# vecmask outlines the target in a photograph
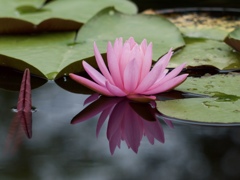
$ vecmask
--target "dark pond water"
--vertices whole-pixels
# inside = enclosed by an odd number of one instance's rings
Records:
[[[0,157],[0,179],[8,180],[23,179],[56,179],[60,180],[65,179],[92,179],[102,180],[121,179],[166,179],[171,180],[194,179],[200,180],[211,179],[240,179],[240,127],[217,127],[186,124],[176,121],[170,121],[166,119],[158,119],[158,121],[149,121],[139,118],[140,116],[132,108],[127,100],[107,98],[96,105],[94,110],[89,110],[83,114],[79,113],[89,105],[84,105],[84,101],[90,96],[77,94],[65,90],[51,81],[38,88],[32,90],[32,103],[36,109],[32,113],[32,122],[26,122],[15,119],[16,112],[13,110],[17,103],[18,92],[0,89],[1,114],[0,139],[1,152]],[[93,116],[94,113],[103,112],[105,107],[105,114],[112,107],[116,107],[109,120],[99,120],[99,115]],[[7,84],[14,89],[20,84],[16,80],[11,83],[5,81],[1,83],[2,86]],[[120,141],[119,137],[123,139],[120,150],[117,146]],[[100,130],[97,138],[96,133],[97,126]],[[118,121],[120,116],[125,117],[123,121]],[[154,145],[150,144],[155,136]],[[149,114],[154,114],[154,111],[149,111]],[[141,139],[144,130],[145,136]],[[150,117],[148,113],[144,116]]]
[[[116,113],[109,117],[113,119],[126,114],[125,121],[112,123],[109,119],[99,121],[100,115],[93,116],[94,111],[88,111],[91,117],[84,121],[83,115],[79,113],[87,106],[83,103],[89,95],[77,94],[63,89],[53,82],[49,82],[39,87],[45,81],[33,80],[33,86],[38,88],[32,90],[32,102],[35,109],[32,113],[32,122],[19,121],[15,118],[16,114],[14,110],[17,104],[18,95],[17,91],[4,90],[3,87],[13,90],[19,89],[21,74],[12,75],[1,70],[0,81],[0,124],[0,180],[50,180],[54,179],[61,180],[77,180],[81,179],[88,180],[149,179],[186,180],[190,179],[199,180],[212,179],[210,180],[240,179],[240,127],[223,127],[187,124],[179,121],[170,121],[160,118],[156,121],[147,121],[140,118],[129,103],[124,100],[119,100],[107,102],[103,101],[99,103],[103,106],[97,106],[96,109],[100,108],[98,112],[103,112],[102,107],[107,107],[105,113],[107,113],[109,108],[117,106]],[[159,7],[166,1],[150,1],[146,3],[138,1],[142,10],[149,7]],[[136,130],[127,129],[125,125],[128,121],[128,127],[140,127]],[[115,147],[120,143],[120,138],[125,139],[121,143],[121,148]],[[154,141],[154,145],[151,144],[153,137],[159,139]],[[172,4],[167,7],[177,7],[178,4]],[[96,138],[96,128],[100,129]],[[61,81],[62,87],[66,81]],[[228,1],[218,1],[221,3],[225,3]],[[141,139],[144,130],[145,136]],[[197,3],[201,1],[190,1]]]

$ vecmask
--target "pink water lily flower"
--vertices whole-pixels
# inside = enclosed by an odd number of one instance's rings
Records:
[[[97,63],[101,73],[88,64],[87,62],[83,61],[83,66],[86,71],[93,80],[93,81],[83,77],[70,73],[69,76],[77,82],[105,96],[114,96],[121,97],[126,96],[130,99],[141,101],[148,101],[156,99],[155,94],[170,90],[174,88],[185,80],[188,74],[178,75],[185,66],[185,63],[176,68],[169,73],[166,68],[173,53],[171,49],[151,68],[152,64],[152,43],[147,44],[145,38],[140,45],[136,43],[133,37],[130,37],[124,44],[122,38],[117,38],[113,46],[109,41],[107,48],[107,67],[97,47],[96,43],[94,43],[94,52]]]

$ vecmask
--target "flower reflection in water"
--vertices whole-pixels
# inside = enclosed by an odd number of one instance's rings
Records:
[[[5,149],[6,153],[14,154],[15,151],[17,151],[18,147],[23,139],[24,133],[30,139],[32,136],[32,107],[31,92],[30,73],[29,69],[26,69],[23,76],[20,89],[17,106],[16,113],[10,126],[8,135],[6,141]]]
[[[109,115],[109,119],[107,129],[107,138],[109,142],[109,148],[112,155],[118,145],[119,149],[121,145],[121,141],[125,141],[128,147],[132,149],[136,153],[137,153],[143,136],[146,136],[148,140],[151,144],[154,144],[155,139],[163,143],[164,143],[164,136],[163,129],[160,123],[157,119],[158,112],[155,107],[155,102],[147,103],[140,103],[134,102],[124,97],[120,98],[113,98],[101,96],[98,99],[98,95],[94,95],[86,99],[85,103],[93,102],[74,117],[71,123],[74,124],[85,121],[98,114],[101,113],[99,118],[96,129],[96,134],[98,137],[101,127]],[[171,121],[163,120],[171,127],[173,127]]]
[[[32,112],[17,112],[14,116],[14,117],[9,128],[9,131],[6,139],[5,150],[5,154],[14,154],[18,149],[22,142],[24,138],[24,134],[30,139],[32,135]]]

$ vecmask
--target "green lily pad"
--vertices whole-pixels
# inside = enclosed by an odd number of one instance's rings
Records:
[[[182,37],[180,32],[175,25],[165,18],[153,15],[145,15],[141,14],[135,15],[129,15],[123,14],[110,8],[107,8],[99,13],[86,24],[86,25],[82,27],[76,40],[80,43],[88,43],[92,44],[94,40],[96,41],[101,51],[104,52],[106,51],[106,44],[109,40],[114,41],[118,37],[122,37],[127,40],[129,37],[133,36],[136,42],[140,43],[144,38],[148,40],[148,42],[153,42],[153,59],[157,61],[159,57],[165,53],[171,48],[176,49],[186,45]]]
[[[202,94],[209,95],[209,98],[195,98],[174,100],[164,101],[157,102],[157,107],[159,111],[168,116],[183,120],[190,121],[213,123],[240,123],[239,114],[240,116],[240,74],[231,74],[227,75],[217,75],[199,78],[189,78],[182,84],[175,89],[182,91]]]
[[[225,39],[224,42],[225,40],[225,44],[226,43],[233,48],[238,51],[240,51],[240,28],[236,28],[235,30],[230,33],[229,34]]]
[[[239,53],[234,52],[231,47],[230,47],[223,42],[215,41],[216,40],[199,39],[191,38],[187,38],[185,39],[186,45],[184,48],[174,55],[169,64],[169,67],[175,67],[182,63],[186,62],[188,66],[189,66],[211,65],[216,67],[219,69],[239,69],[240,67],[240,57]]]
[[[188,77],[186,81],[182,84],[176,88],[176,90],[200,94],[208,95],[214,97],[216,97],[221,94],[225,94],[231,96],[240,96],[240,74],[238,73],[231,73],[233,74],[224,75],[204,76],[200,78],[198,78]]]
[[[72,43],[76,33],[55,33],[53,34],[48,34],[21,36],[2,36],[0,39],[0,64],[3,66],[12,67],[22,71],[26,68],[26,64],[37,68],[39,72],[35,71],[30,67],[28,67],[32,73],[49,79],[53,79],[58,72],[61,65],[61,62],[67,59],[72,59],[68,55],[74,56],[73,50],[68,45],[68,43]],[[77,60],[78,55],[76,55]]]
[[[184,45],[184,42],[179,31],[174,25],[164,18],[155,16],[141,15],[129,15],[123,14],[111,8],[108,8],[103,10],[96,15],[81,28],[75,41],[75,32],[64,33],[44,34],[39,34],[24,36],[2,36],[0,39],[0,65],[13,67],[20,70],[24,70],[26,62],[27,63],[37,68],[41,73],[34,71],[30,68],[29,68],[33,74],[35,73],[40,76],[44,75],[47,79],[54,79],[66,75],[70,72],[78,72],[83,71],[81,63],[83,59],[87,61],[94,66],[96,66],[93,50],[93,42],[96,41],[99,48],[102,53],[106,53],[107,42],[112,41],[121,36],[127,39],[131,36],[133,36],[137,42],[141,42],[145,37],[149,41],[153,41],[154,52],[153,56],[155,60],[168,51],[170,47],[178,48]],[[163,36],[162,34],[168,34]]]
[[[86,22],[99,11],[107,7],[112,6],[118,10],[124,13],[134,14],[137,13],[137,9],[136,5],[129,1],[125,0],[103,0],[99,1],[91,0],[56,0],[52,1],[36,0],[0,0],[0,4],[4,4],[5,5],[0,7],[0,34],[20,33],[24,33],[40,31],[55,31],[78,30],[82,24]]]
[[[187,121],[205,123],[240,123],[239,117],[240,115],[240,100],[233,102],[219,102],[212,98],[190,98],[192,99],[173,100],[161,102],[157,102],[157,109],[164,114],[175,118]]]
[[[100,12],[90,20],[81,28],[77,37],[77,44],[83,45],[88,48],[83,51],[89,54],[93,52],[93,42],[95,41],[101,53],[106,54],[107,41],[114,41],[118,37],[123,37],[126,41],[130,36],[134,37],[135,41],[139,43],[144,39],[148,39],[148,42],[153,42],[153,60],[157,61],[157,60],[171,48],[176,49],[181,47],[185,45],[184,41],[179,30],[177,29],[175,25],[168,21],[166,18],[152,15],[145,15],[141,14],[135,15],[129,15],[123,14],[117,11],[112,8],[107,8]],[[69,72],[78,72],[82,70],[81,62],[74,62],[65,68],[58,74],[57,78]],[[91,58],[86,60],[95,61],[94,58],[90,57]]]

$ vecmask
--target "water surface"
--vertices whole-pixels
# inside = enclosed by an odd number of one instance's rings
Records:
[[[89,120],[75,124],[70,124],[72,118],[84,108],[83,104],[88,95],[82,95],[69,92],[61,88],[51,81],[32,91],[32,100],[33,104],[36,108],[36,112],[33,112],[32,131],[32,139],[27,137],[20,123],[13,122],[15,112],[11,109],[17,104],[18,92],[14,92],[5,90],[0,90],[1,115],[0,138],[1,151],[0,156],[0,179],[78,179],[101,179],[105,180],[116,179],[177,179],[238,179],[240,176],[239,160],[240,156],[240,127],[216,127],[195,125],[173,122],[174,128],[167,126],[163,120],[159,121],[164,131],[165,143],[155,141],[154,145],[151,145],[146,137],[143,138],[139,147],[137,155],[133,150],[128,148],[125,142],[121,142],[121,149],[117,148],[112,156],[110,152],[108,140],[106,136],[107,126],[107,120],[103,125],[97,139],[96,136],[96,126],[98,121],[99,115],[94,117]]]

